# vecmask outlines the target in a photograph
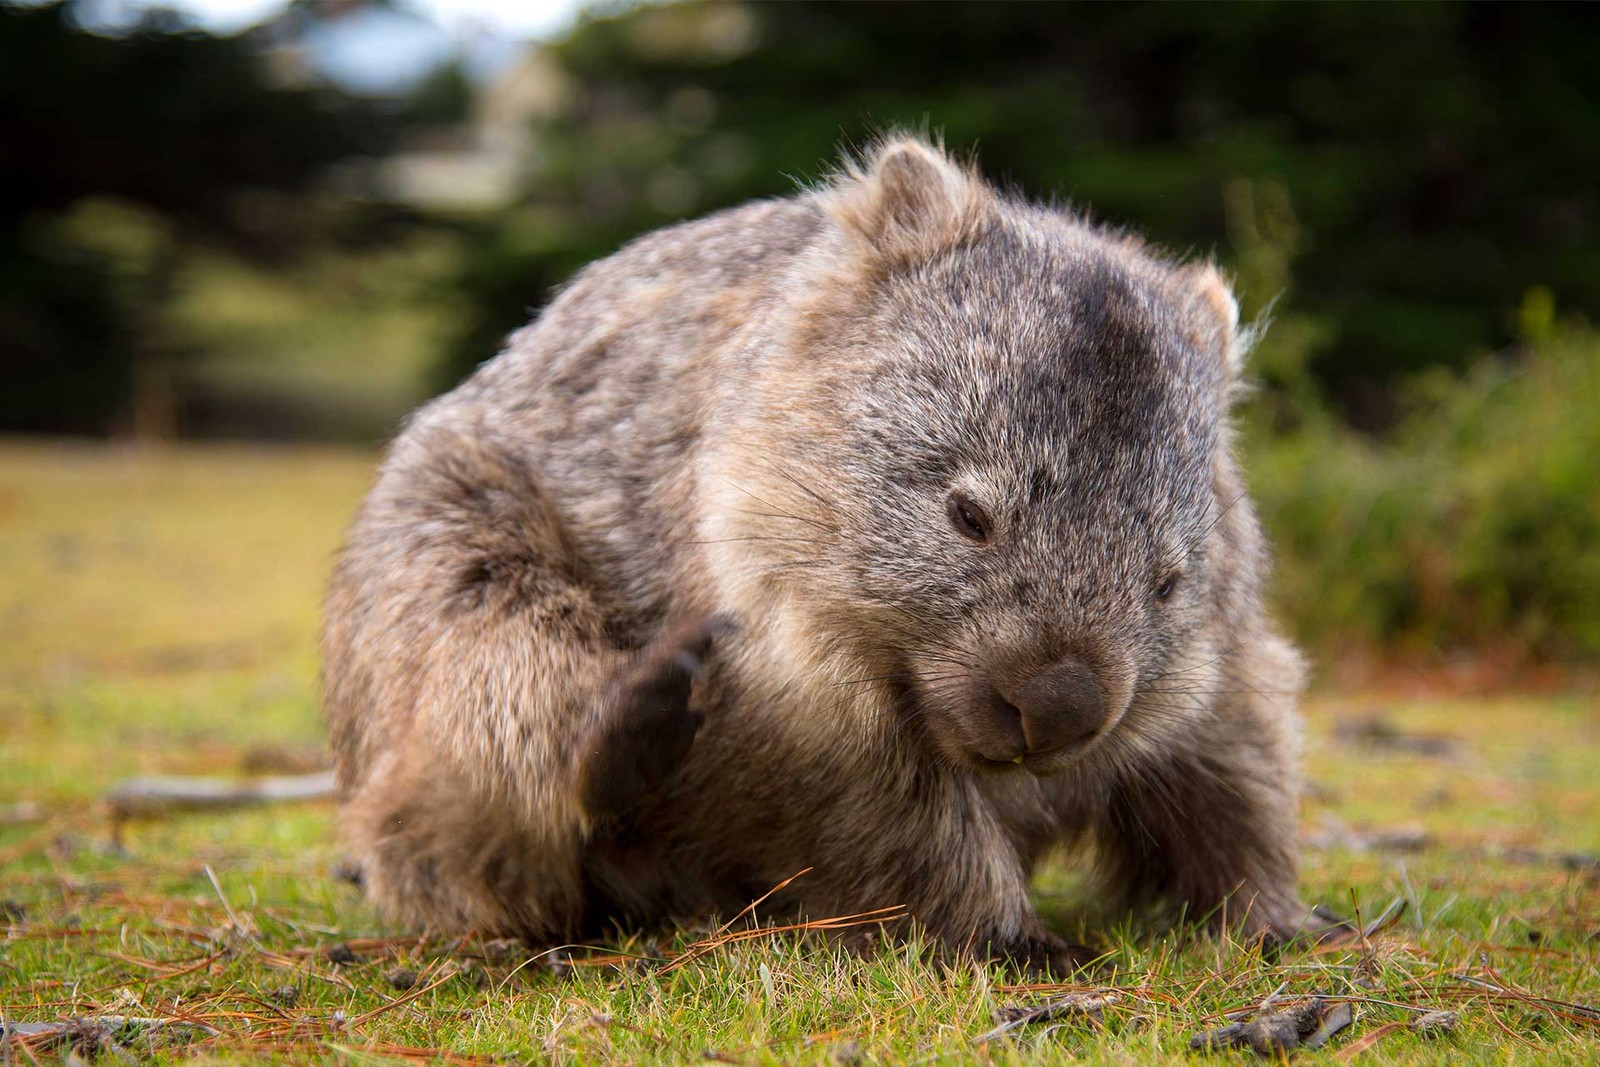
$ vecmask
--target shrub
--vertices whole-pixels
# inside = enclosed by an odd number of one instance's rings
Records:
[[[1517,659],[1564,662],[1600,657],[1600,335],[1570,326],[1506,358],[1486,358],[1463,376],[1435,371],[1405,388],[1405,418],[1382,440],[1363,437],[1315,411],[1285,437],[1248,424],[1245,433],[1261,512],[1279,553],[1278,590],[1286,619],[1303,640],[1324,653],[1338,654],[1356,647],[1424,658],[1467,650],[1509,652]]]

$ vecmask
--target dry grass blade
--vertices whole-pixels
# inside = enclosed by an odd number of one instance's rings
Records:
[[[350,1025],[360,1025],[419,998],[447,983],[459,973],[459,968],[447,965],[443,968],[440,976],[426,985],[416,988],[384,1005],[349,1020]]]
[[[779,883],[755,900],[748,904],[715,931],[713,937],[721,935],[747,915],[751,914],[761,904],[811,871],[813,868],[807,867]]]
[[[1390,1034],[1407,1028],[1407,1024],[1396,1022],[1382,1025],[1367,1033],[1334,1055],[1334,1059],[1340,1062],[1346,1062],[1359,1056]]]
[[[717,932],[689,946],[660,969],[660,973],[667,974],[710,952],[728,945],[786,934],[838,930],[893,921],[905,917],[906,912],[903,906],[896,905],[855,914],[724,933],[730,924],[724,924]]]
[[[220,960],[229,953],[224,949],[192,960],[168,963],[136,957],[121,953],[105,951],[94,953],[98,957],[115,960],[153,972],[150,981],[165,981],[203,970]]]
[[[1515,1002],[1520,1002],[1536,1009],[1548,1011],[1570,1021],[1581,1023],[1589,1026],[1600,1027],[1600,1008],[1584,1004],[1547,997],[1516,988],[1498,980],[1490,981],[1474,975],[1458,974],[1452,976],[1459,982],[1488,991]]]

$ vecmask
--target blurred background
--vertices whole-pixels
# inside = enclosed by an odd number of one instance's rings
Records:
[[[838,150],[893,124],[933,128],[1001,182],[1082,206],[1177,250],[1216,256],[1236,277],[1246,316],[1272,318],[1251,365],[1256,388],[1241,412],[1248,470],[1279,555],[1278,610],[1320,663],[1325,685],[1413,677],[1462,686],[1582,683],[1600,663],[1600,144],[1600,9],[1581,5],[646,4],[217,0],[166,7],[124,1],[21,3],[0,2],[0,493],[0,628],[8,634],[7,673],[29,693],[91,692],[99,669],[166,672],[284,660],[287,683],[256,675],[234,698],[269,718],[280,704],[309,707],[318,596],[330,553],[386,438],[413,405],[460,380],[577,268],[644,230],[823,176]]]

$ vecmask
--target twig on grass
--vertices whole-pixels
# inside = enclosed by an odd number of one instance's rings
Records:
[[[1301,1041],[1300,1048],[1315,1049],[1320,1047],[1332,1037],[1352,1025],[1355,1020],[1355,1007],[1348,1001],[1342,1001],[1335,1004],[1324,1013],[1316,1030]]]
[[[0,807],[0,826],[9,826],[44,821],[47,817],[47,813],[42,805],[32,802],[19,802]]]
[[[1296,1048],[1318,1048],[1335,1034],[1349,1027],[1354,1022],[1354,1010],[1349,1003],[1315,995],[1310,998],[1277,1010],[1268,1008],[1247,1021],[1230,1023],[1218,1029],[1195,1035],[1188,1044],[1191,1051],[1218,1051],[1228,1049],[1248,1049],[1264,1056],[1277,1056]]]
[[[494,1056],[453,1052],[449,1050],[377,1043],[359,1047],[331,1042],[325,1042],[324,1047],[347,1056],[365,1056],[388,1057],[410,1061],[429,1063],[441,1062],[459,1067],[489,1067],[500,1062]],[[306,1049],[292,1045],[246,1046],[251,1051],[266,1054],[271,1052],[282,1053],[287,1055],[304,1054]]]
[[[242,780],[212,777],[166,776],[132,778],[116,783],[104,797],[115,825],[133,818],[186,810],[217,810],[279,802],[321,799],[333,795],[335,784],[332,770],[309,774],[266,777]]]
[[[999,1025],[974,1039],[974,1044],[982,1045],[1021,1027],[1039,1023],[1078,1020],[1093,1026],[1101,1020],[1105,1007],[1120,1002],[1121,996],[1115,989],[1068,993],[1033,1006],[1008,1006],[998,1009],[996,1014]]]
[[[63,1043],[101,1047],[111,1044],[118,1033],[130,1029],[142,1032],[176,1028],[189,1028],[211,1037],[221,1036],[221,1031],[203,1022],[185,1018],[168,1018],[119,1015],[97,1015],[70,1018],[49,1022],[0,1022],[0,1047],[8,1046],[13,1042],[32,1058],[33,1051],[47,1049]]]

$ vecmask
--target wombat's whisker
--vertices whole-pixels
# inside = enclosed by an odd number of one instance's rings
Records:
[[[1299,689],[1269,689],[1254,687],[1216,688],[1194,688],[1150,689],[1145,692],[1157,694],[1178,694],[1198,696],[1253,695],[1293,697],[1298,695]]]
[[[826,526],[809,518],[776,512],[765,512],[746,509],[733,509],[733,513],[743,516],[757,518],[766,518],[798,522],[817,529],[837,533],[834,528]]]
[[[927,684],[933,684],[943,681],[966,677],[966,674],[951,674],[926,677],[914,672],[907,671],[867,678],[842,680],[831,684],[835,687],[845,687],[878,682],[899,681],[921,682]]]
[[[1149,680],[1156,681],[1181,676],[1188,673],[1202,669],[1222,661],[1236,652],[1243,646],[1241,642],[1230,646],[1208,659],[1199,663],[1152,676]]]
[[[1240,492],[1208,522],[1200,529],[1191,531],[1187,538],[1191,543],[1191,548],[1184,554],[1183,561],[1187,561],[1199,547],[1203,545],[1205,540],[1232,510],[1236,506],[1247,498],[1247,494]]]
[[[741,535],[743,536],[720,538],[691,540],[684,543],[691,545],[708,545],[753,542],[775,542],[801,544],[829,544],[826,540],[815,538],[807,538],[779,535]]]
[[[837,501],[831,501],[796,477],[789,468],[781,466],[769,456],[756,456],[747,458],[753,465],[760,466],[789,482],[816,502],[831,509],[837,506]]]
[[[739,511],[739,513],[758,517],[783,518],[831,530],[837,534],[837,528],[820,521],[815,517],[795,515],[725,477],[724,482],[736,490],[748,496],[772,510],[768,512]]]
[[[822,566],[824,561],[817,559],[801,559],[788,560],[773,564],[767,564],[762,567],[760,573],[765,576],[778,574],[790,571],[811,569]]]

